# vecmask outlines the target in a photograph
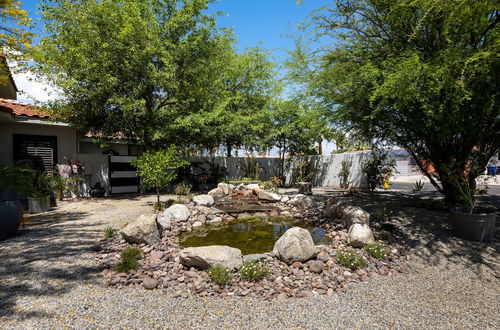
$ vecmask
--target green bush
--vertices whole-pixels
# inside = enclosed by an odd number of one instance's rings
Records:
[[[115,266],[114,270],[118,273],[127,273],[130,271],[139,267],[139,261],[142,257],[142,250],[138,248],[134,247],[129,248],[125,248],[121,253],[121,259],[119,263]]]
[[[337,257],[339,261],[339,263],[350,268],[354,270],[358,268],[367,266],[367,261],[353,249],[342,249],[337,251]]]
[[[269,275],[270,274],[270,270],[269,266],[258,261],[254,260],[255,261],[246,261],[242,266],[239,271],[241,278],[245,280],[253,281],[257,281]]]
[[[191,187],[192,186],[181,182],[174,186],[174,187],[173,191],[175,195],[186,196],[190,193]]]
[[[107,239],[111,238],[115,235],[116,231],[117,230],[111,227],[106,227],[104,231],[104,235]]]
[[[367,253],[373,257],[379,259],[386,259],[389,254],[389,247],[385,244],[381,242],[377,242],[373,243],[365,244],[364,248]]]
[[[231,283],[233,276],[232,272],[227,267],[220,265],[215,265],[211,267],[207,271],[209,275],[211,280],[215,283],[221,285],[226,285]]]

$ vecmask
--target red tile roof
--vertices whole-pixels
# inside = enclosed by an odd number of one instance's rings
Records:
[[[0,98],[0,112],[3,112],[18,116],[25,116],[43,118],[50,118],[51,116],[46,112],[30,104],[10,99]]]

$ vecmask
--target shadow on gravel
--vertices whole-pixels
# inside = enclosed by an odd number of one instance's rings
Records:
[[[29,224],[19,235],[0,242],[0,318],[15,315],[16,319],[50,316],[39,313],[25,312],[22,305],[18,305],[17,301],[23,297],[38,296],[61,295],[69,291],[74,286],[91,280],[98,270],[93,264],[85,264],[86,259],[81,256],[86,253],[90,253],[96,236],[100,234],[94,225],[78,222],[88,214],[76,212],[62,212],[52,211],[43,214],[29,217]]]
[[[384,222],[394,224],[397,229],[394,233],[398,241],[408,249],[414,257],[420,259],[422,265],[448,267],[455,265],[463,265],[476,272],[478,276],[488,275],[483,272],[488,272],[498,278],[499,265],[498,254],[500,247],[500,235],[497,229],[494,241],[487,243],[480,243],[469,241],[455,237],[451,232],[448,222],[448,211],[444,209],[441,195],[437,193],[424,193],[420,194],[402,193],[387,193],[364,193],[352,199],[352,204],[361,206],[373,215],[385,208],[387,216]],[[481,196],[481,207],[491,209],[500,212],[500,196]]]

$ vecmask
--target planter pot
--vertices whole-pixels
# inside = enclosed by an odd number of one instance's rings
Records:
[[[18,199],[13,201],[0,201],[0,240],[5,239],[14,235],[22,221],[23,212],[23,208],[22,204]]]
[[[496,213],[492,212],[482,212],[478,210],[474,213],[463,212],[465,211],[456,209],[450,211],[449,218],[452,228],[453,233],[458,237],[472,241],[485,242],[489,242],[493,240],[495,233]]]
[[[28,198],[28,208],[30,213],[37,213],[46,212],[49,210],[50,206],[50,196],[45,196],[47,197],[37,198]]]

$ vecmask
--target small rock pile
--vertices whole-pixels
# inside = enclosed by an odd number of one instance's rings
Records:
[[[207,195],[194,196],[191,203],[173,205],[157,215],[143,215],[122,229],[121,234],[101,241],[97,247],[96,259],[111,287],[130,287],[162,290],[169,294],[179,297],[187,297],[192,295],[207,296],[244,296],[261,297],[272,300],[293,297],[307,297],[317,295],[332,295],[336,292],[345,292],[350,284],[376,277],[408,272],[404,250],[396,245],[392,245],[389,257],[384,260],[376,260],[361,249],[357,251],[368,261],[366,267],[354,270],[340,264],[336,256],[337,250],[352,246],[357,247],[374,241],[374,235],[369,226],[370,215],[360,208],[350,206],[342,199],[329,201],[326,206],[309,196],[297,195],[285,202],[282,196],[262,190],[258,185],[236,186],[221,184]],[[242,256],[240,249],[224,246],[195,247],[182,249],[179,243],[179,234],[207,223],[234,220],[236,216],[226,214],[213,207],[214,199],[241,192],[255,194],[259,199],[274,200],[282,215],[296,217],[323,227],[331,244],[315,247],[310,234],[306,229],[296,227],[289,229],[276,243],[272,252]],[[139,268],[127,274],[113,272],[113,268],[119,261],[121,250],[132,245],[138,247],[144,252]],[[251,282],[241,279],[236,270],[247,260],[259,260],[267,264],[271,271],[269,276],[257,282]],[[210,281],[206,269],[216,264],[221,264],[236,271],[231,285],[221,286]]]

